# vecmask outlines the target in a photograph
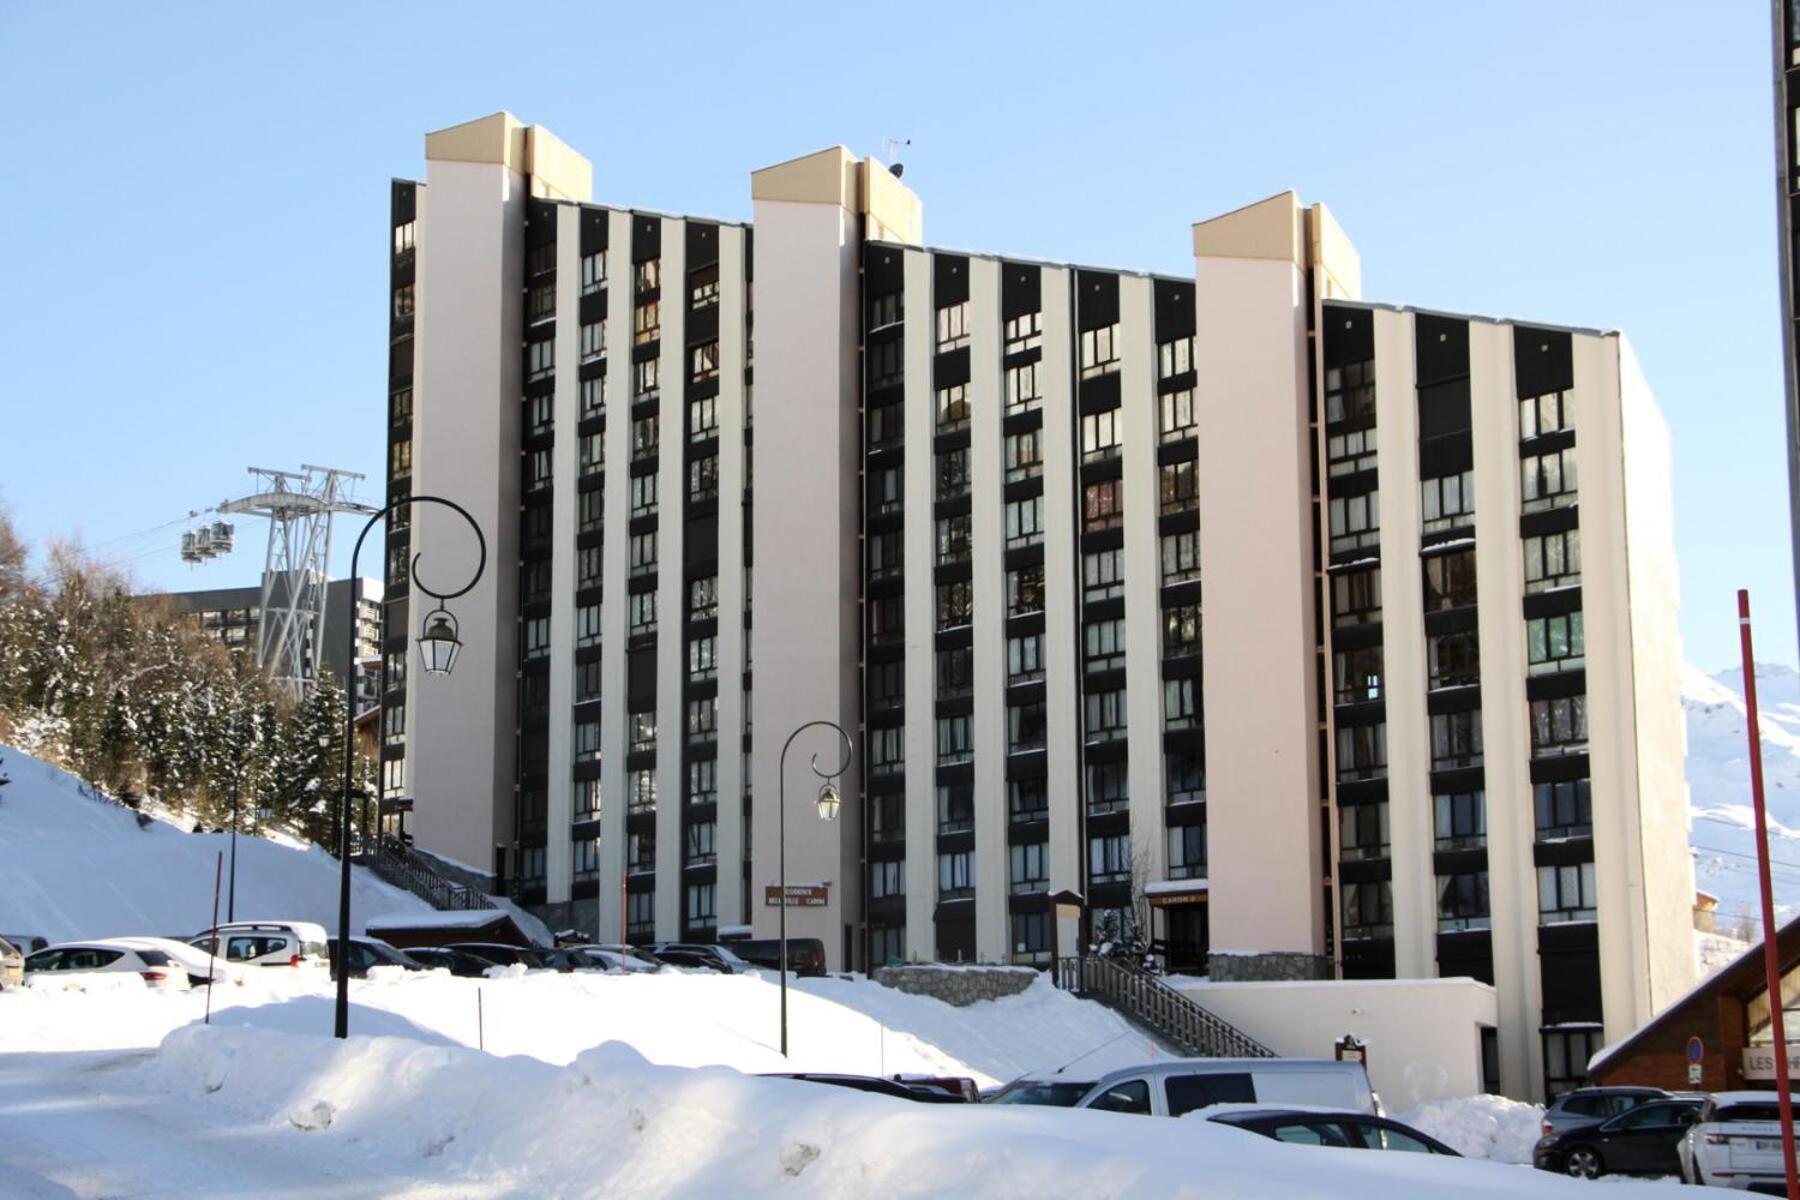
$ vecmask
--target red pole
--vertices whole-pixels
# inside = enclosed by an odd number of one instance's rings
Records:
[[[209,942],[209,973],[207,983],[207,993],[205,1009],[204,1024],[210,1024],[210,1011],[214,980],[216,973],[216,959],[218,928],[217,921],[224,852],[220,851],[216,859],[214,900]]]
[[[1764,955],[1773,1044],[1787,1196],[1789,1200],[1800,1200],[1800,1175],[1797,1171],[1793,1117],[1784,1022],[1778,931],[1775,921],[1770,865],[1748,591],[1738,590],[1738,604],[1758,868],[1762,914]]]

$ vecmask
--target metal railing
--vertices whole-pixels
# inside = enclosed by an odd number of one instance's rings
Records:
[[[1175,1045],[1185,1055],[1192,1057],[1276,1057],[1274,1052],[1143,969],[1119,958],[1088,955],[1077,958],[1061,958],[1056,961],[1056,983],[1063,989],[1107,1005]]]
[[[492,899],[480,890],[445,878],[415,856],[402,845],[388,842],[355,856],[354,861],[368,868],[385,881],[410,892],[440,911],[462,911],[491,909],[496,907]]]

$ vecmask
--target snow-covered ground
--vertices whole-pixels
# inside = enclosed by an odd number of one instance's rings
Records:
[[[218,853],[230,855],[228,835],[186,833],[167,821],[151,818],[141,825],[135,813],[84,794],[76,778],[10,747],[0,747],[10,785],[0,790],[0,931],[42,936],[54,941],[122,935],[190,935],[211,923]],[[237,841],[236,915],[241,919],[270,918],[309,920],[336,927],[338,862],[319,848],[240,835]],[[400,911],[427,911],[425,903],[357,868],[353,878],[352,912],[358,929],[371,916]]]

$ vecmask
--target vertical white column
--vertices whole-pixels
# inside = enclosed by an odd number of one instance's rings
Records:
[[[1001,331],[999,266],[996,260],[970,257],[969,315],[971,370],[968,390],[971,412],[972,577],[974,796],[975,949],[977,961],[1006,961],[1009,932],[1007,901],[1009,893],[1005,766],[1007,751],[1004,531],[1002,525],[1002,399],[1000,381]]]
[[[718,920],[721,927],[746,923],[750,916],[744,912],[742,878],[744,835],[742,805],[743,786],[744,659],[743,496],[745,477],[744,403],[745,336],[744,229],[740,226],[719,226],[719,306],[720,385],[717,403],[719,442],[717,679],[719,740],[716,779],[718,798],[716,839]]]
[[[622,894],[627,854],[626,817],[627,806],[626,743],[629,512],[628,507],[631,416],[631,354],[632,320],[631,213],[617,209],[608,214],[607,340],[605,453],[607,464],[603,495],[602,630],[602,788],[600,880],[601,940],[622,939],[625,925]]]
[[[1426,978],[1436,975],[1436,906],[1433,852],[1435,838],[1429,770],[1431,760],[1420,547],[1421,519],[1414,317],[1412,313],[1375,310],[1374,318],[1382,608],[1391,884],[1395,937],[1395,977]]]
[[[1049,891],[1082,892],[1080,829],[1081,782],[1079,778],[1081,726],[1077,660],[1075,648],[1077,601],[1082,583],[1073,502],[1076,486],[1076,462],[1070,445],[1073,417],[1072,372],[1073,341],[1069,274],[1065,268],[1042,267],[1040,276],[1042,352],[1037,374],[1042,394],[1042,448],[1044,461],[1045,641],[1048,776],[1047,780]],[[1079,918],[1058,919],[1055,942],[1058,954],[1073,954],[1079,942]]]
[[[1510,326],[1472,320],[1470,324],[1471,415],[1476,496],[1476,568],[1483,711],[1484,766],[1492,953],[1500,1021],[1497,1033],[1502,1091],[1509,1096],[1536,1097],[1542,1090],[1542,1046],[1537,1031],[1541,1002],[1541,979],[1537,947],[1538,911],[1533,846],[1535,836],[1525,684],[1527,665],[1520,597],[1523,592],[1523,570],[1518,531],[1520,509],[1517,410]]]
[[[935,408],[932,383],[934,320],[931,254],[908,248],[903,258],[903,387],[904,497],[903,558],[906,589],[903,600],[905,634],[905,830],[906,950],[909,956],[937,958],[934,916],[936,899],[935,692],[934,565],[935,561],[934,458]]]
[[[1129,806],[1134,900],[1148,882],[1166,877],[1166,841],[1162,783],[1164,715],[1161,669],[1161,635],[1159,529],[1160,495],[1157,444],[1156,352],[1151,279],[1124,275],[1119,281],[1122,407],[1119,413],[1124,487],[1124,550]]]
[[[427,185],[421,182],[415,186],[415,289],[420,301],[415,304],[413,344],[414,366],[412,392],[413,412],[411,430],[414,458],[414,489],[420,489],[419,476],[421,442],[428,416],[423,399],[423,363],[426,333],[422,282],[425,278],[427,246]],[[414,763],[416,755],[416,733],[419,716],[416,697],[409,686],[404,718],[407,730],[399,796],[415,798]],[[416,679],[424,674],[418,667],[416,640],[419,629],[417,620],[408,620],[411,628],[398,630],[384,627],[384,636],[400,634],[406,636],[405,655],[408,675]],[[408,518],[412,531],[410,546],[416,551],[418,544],[418,515],[416,509]],[[408,588],[408,616],[422,617],[419,600]],[[405,825],[411,832],[417,833],[416,817],[405,815]],[[393,597],[384,593],[383,607],[384,621],[388,603]],[[376,569],[381,575],[385,586],[387,578],[384,564]]]
[[[681,908],[684,896],[682,817],[686,804],[686,779],[682,756],[686,741],[684,614],[684,525],[686,502],[685,384],[689,375],[685,331],[686,304],[685,221],[665,217],[661,230],[661,304],[658,493],[659,499],[656,668],[658,727],[657,776],[658,781],[655,921],[659,938],[672,940],[681,938]]]
[[[555,391],[553,410],[552,558],[547,803],[546,898],[550,904],[570,899],[573,854],[570,830],[573,811],[573,659],[575,643],[575,587],[578,466],[580,231],[580,208],[562,204],[557,208]]]

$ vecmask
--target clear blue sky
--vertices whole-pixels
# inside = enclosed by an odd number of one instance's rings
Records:
[[[1628,331],[1672,427],[1687,656],[1710,671],[1736,661],[1732,588],[1749,585],[1757,604],[1760,657],[1796,661],[1781,405],[1767,10],[1764,4],[1290,4],[772,5],[64,5],[0,2],[0,446],[0,495],[30,538],[70,534],[123,557],[147,586],[219,586],[256,580],[265,530],[244,522],[236,556],[196,571],[175,556],[175,533],[131,537],[245,487],[247,465],[333,464],[367,472],[378,495],[383,445],[387,179],[423,176],[422,133],[504,108],[556,132],[593,161],[599,201],[745,219],[750,169],[836,142],[878,154],[886,136],[910,137],[907,180],[923,197],[930,243],[1142,269],[1189,270],[1188,223],[1288,187],[1331,206],[1362,252],[1369,299]]]

